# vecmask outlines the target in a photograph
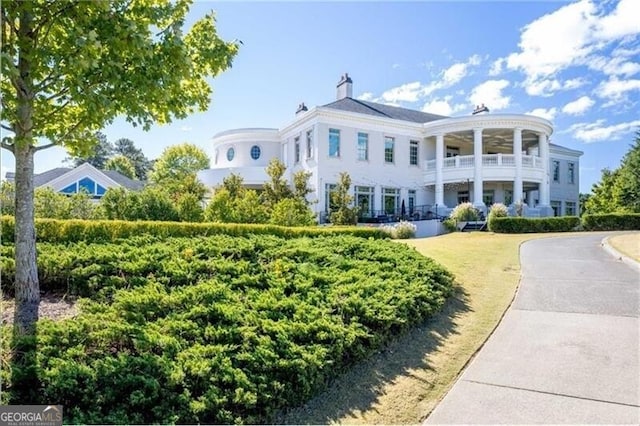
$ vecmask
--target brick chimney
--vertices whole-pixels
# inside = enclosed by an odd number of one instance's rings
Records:
[[[345,98],[352,98],[352,87],[353,83],[351,79],[346,72],[341,78],[337,86],[337,100]]]

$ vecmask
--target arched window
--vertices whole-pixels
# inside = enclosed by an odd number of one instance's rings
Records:
[[[233,147],[230,147],[227,151],[227,157],[228,161],[232,161],[235,155],[235,151]]]
[[[259,159],[261,154],[261,150],[259,146],[255,145],[251,147],[251,157],[253,160],[257,160]]]

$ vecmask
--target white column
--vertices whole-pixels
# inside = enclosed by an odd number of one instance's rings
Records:
[[[513,203],[523,202],[523,192],[522,169],[522,128],[515,128],[513,138],[513,149],[515,160],[515,166],[516,168],[515,173],[514,186],[513,199]]]
[[[473,203],[474,207],[481,209],[485,208],[483,201],[483,192],[482,169],[482,154],[483,150],[482,145],[482,128],[473,128],[474,138],[474,190]]]
[[[549,144],[546,134],[542,133],[538,137],[539,143],[539,152],[544,166],[546,170],[544,179],[540,186],[539,203],[541,207],[550,207],[550,179],[549,175],[550,171]]]
[[[443,173],[444,151],[444,134],[436,134],[436,173],[435,196],[435,202],[439,207],[442,206],[446,208],[446,206],[444,203],[444,194]]]

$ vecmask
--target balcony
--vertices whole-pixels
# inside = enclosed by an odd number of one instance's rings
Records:
[[[511,154],[486,154],[482,156],[483,176],[483,180],[513,180],[515,176],[515,155]],[[475,159],[473,155],[443,158],[443,182],[454,182],[463,179],[473,179]],[[546,173],[542,158],[537,156],[527,155],[522,155],[522,169],[523,179],[534,181],[541,181]],[[436,159],[425,161],[425,184],[435,184]]]

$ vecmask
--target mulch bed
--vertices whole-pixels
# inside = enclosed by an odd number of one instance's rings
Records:
[[[42,295],[39,310],[39,317],[55,320],[59,320],[75,316],[78,312],[75,299],[66,295],[52,293]],[[1,302],[1,316],[3,325],[13,323],[14,309],[15,303],[13,297],[4,297]]]

